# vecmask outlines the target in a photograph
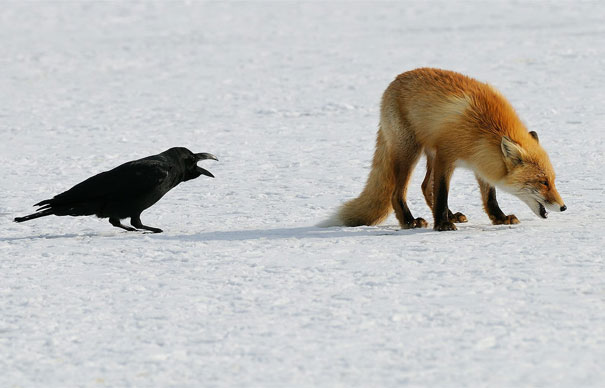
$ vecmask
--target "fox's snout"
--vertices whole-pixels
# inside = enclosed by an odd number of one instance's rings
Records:
[[[545,204],[547,208],[551,211],[564,212],[567,208],[563,200],[559,194],[553,186],[550,191],[546,193],[545,198]]]
[[[546,208],[551,211],[553,211],[562,212],[567,210],[567,206],[565,204],[561,205],[557,203],[550,203],[546,202]]]

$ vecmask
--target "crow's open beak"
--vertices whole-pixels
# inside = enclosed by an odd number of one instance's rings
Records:
[[[203,160],[210,159],[218,161],[217,157],[209,153],[199,153],[194,155],[197,157],[198,161]],[[197,171],[201,174],[214,178],[214,175],[208,171],[198,166],[196,166]]]
[[[198,153],[194,155],[197,157],[198,161],[201,160],[211,159],[217,161],[218,161],[218,158],[212,154],[208,153]]]
[[[199,172],[201,174],[214,178],[214,175],[208,171],[198,166],[196,168],[197,172]]]

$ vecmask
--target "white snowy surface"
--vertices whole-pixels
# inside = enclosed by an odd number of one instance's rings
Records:
[[[0,387],[150,386],[195,387],[392,387],[397,386],[546,387],[602,387],[605,383],[604,171],[605,73],[605,5],[602,1],[330,3],[191,3],[8,2],[0,7],[0,362]],[[392,215],[383,226],[321,229],[313,226],[360,192],[370,169],[381,93],[397,74],[423,65],[456,70],[495,85],[510,100],[530,129],[537,130],[557,172],[557,186],[569,209],[541,221],[519,200],[500,193],[501,208],[522,220],[519,226],[492,226],[483,211],[472,172],[456,170],[449,203],[470,218],[457,232],[401,231]],[[89,176],[130,160],[160,152],[174,145],[216,154],[221,161],[201,163],[217,176],[183,183],[142,215],[143,222],[166,231],[156,235],[124,232],[95,217],[48,217],[17,225],[12,218],[32,212],[34,203],[65,190]],[[413,214],[432,219],[420,192],[424,166],[420,161],[408,195]]]

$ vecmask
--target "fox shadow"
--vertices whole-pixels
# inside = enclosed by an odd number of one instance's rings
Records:
[[[187,235],[157,235],[153,237],[159,239],[189,241],[237,241],[260,240],[303,239],[322,239],[363,237],[382,236],[402,236],[408,234],[434,233],[432,229],[424,229],[402,230],[393,226],[391,227],[370,227],[348,228],[339,227],[323,228],[312,226],[302,227],[263,229],[220,231],[198,233]]]

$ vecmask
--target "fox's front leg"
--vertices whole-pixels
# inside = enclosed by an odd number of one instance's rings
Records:
[[[434,159],[433,168],[433,183],[434,203],[433,207],[434,223],[434,229],[438,231],[457,230],[449,215],[448,202],[449,184],[453,172],[454,166],[453,162],[445,160],[437,153]]]
[[[496,198],[496,191],[494,187],[480,178],[479,176],[475,175],[479,185],[481,193],[484,209],[494,225],[509,224],[519,224],[519,221],[515,215],[505,215],[500,208]]]

